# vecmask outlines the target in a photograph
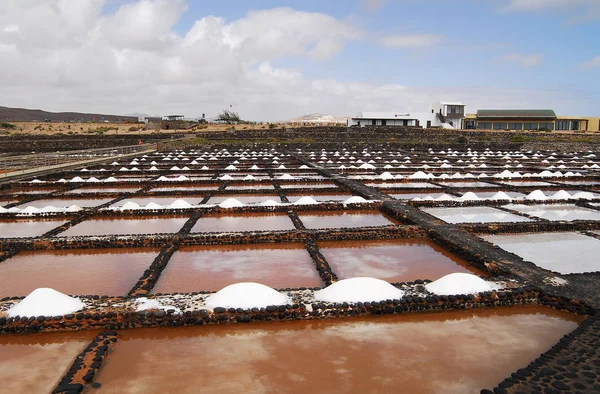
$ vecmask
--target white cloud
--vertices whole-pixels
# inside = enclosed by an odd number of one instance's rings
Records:
[[[579,23],[584,23],[600,19],[600,1],[596,0],[510,0],[510,3],[505,7],[505,11],[514,12],[543,12],[550,11],[561,12],[568,22],[572,24]]]
[[[123,114],[139,112],[152,114],[183,113],[188,116],[213,116],[230,105],[245,118],[257,120],[279,120],[316,112],[344,116],[370,110],[400,110],[411,107],[420,111],[432,102],[441,100],[466,101],[472,109],[489,101],[488,107],[523,105],[545,99],[549,96],[526,90],[517,95],[500,93],[496,90],[434,87],[421,88],[404,86],[405,81],[394,81],[386,84],[336,80],[335,76],[328,78],[309,78],[299,69],[280,66],[281,62],[296,57],[320,62],[335,56],[351,41],[369,39],[369,35],[350,19],[339,19],[325,14],[299,11],[287,8],[252,11],[235,20],[226,20],[217,16],[205,16],[198,19],[189,30],[178,33],[175,29],[187,7],[182,0],[147,0],[125,3],[112,14],[103,14],[103,0],[1,0],[3,9],[0,19],[0,105],[45,109],[53,111],[78,111]],[[399,38],[389,41],[394,47],[415,48],[436,44],[442,37],[424,35]],[[565,95],[559,96],[567,104],[579,109],[583,103]],[[534,106],[551,106],[543,101]]]
[[[599,56],[595,56],[595,57],[583,63],[582,62],[582,67],[586,69],[599,68],[600,68],[600,54]]]
[[[514,53],[510,53],[504,55],[500,60],[518,65],[522,67],[534,67],[540,64],[543,60],[543,54],[528,54]]]
[[[434,34],[419,34],[415,35],[395,35],[385,36],[381,38],[380,43],[383,46],[388,48],[407,49],[419,48],[431,46],[437,44],[443,40],[443,36]]]

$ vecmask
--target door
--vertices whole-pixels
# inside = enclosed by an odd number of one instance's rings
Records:
[[[429,119],[427,122],[427,128],[431,128],[431,122]]]

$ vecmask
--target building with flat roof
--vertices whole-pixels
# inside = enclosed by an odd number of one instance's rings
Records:
[[[464,120],[464,129],[498,130],[523,131],[546,130],[569,131],[599,131],[600,127],[600,118],[588,117],[557,116],[554,110],[546,109],[485,109],[478,110],[476,114],[466,114]]]
[[[432,104],[426,112],[411,112],[407,111],[391,112],[363,112],[347,120],[347,127],[385,126],[424,127],[426,128],[439,127],[454,129],[459,129],[463,127],[463,119],[465,112],[465,104],[457,102],[440,102]]]

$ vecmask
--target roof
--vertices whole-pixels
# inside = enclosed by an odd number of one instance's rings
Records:
[[[545,109],[509,109],[499,110],[494,109],[490,110],[477,110],[477,118],[495,118],[500,119],[517,118],[546,119],[555,119],[556,115],[553,110]]]
[[[467,106],[464,103],[460,102],[440,102],[440,104],[444,105],[448,105],[463,106]]]
[[[418,117],[413,114],[405,112],[363,112],[352,118],[353,119],[375,119],[384,120],[405,119],[418,119]]]

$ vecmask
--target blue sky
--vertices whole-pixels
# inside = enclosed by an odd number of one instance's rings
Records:
[[[88,18],[78,26],[60,23],[61,17],[69,20],[71,10],[62,10],[58,0],[7,1],[9,10],[0,17],[0,50],[11,51],[20,62],[45,59],[41,43],[46,37],[27,34],[32,25],[54,40],[46,46],[59,46],[70,58],[62,69],[57,61],[36,62],[28,73],[56,75],[61,84],[62,100],[33,99],[21,85],[5,95],[20,104],[69,110],[79,107],[86,109],[150,113],[197,111],[211,113],[233,101],[240,111],[255,119],[277,119],[314,112],[346,116],[361,110],[386,110],[419,109],[427,102],[441,100],[465,102],[470,113],[479,108],[551,108],[568,115],[600,115],[600,0],[366,0],[294,1],[94,0],[78,0],[78,13]],[[52,13],[52,36],[41,28],[43,12]],[[104,74],[104,83],[91,86],[87,77]],[[15,66],[6,73],[21,73],[21,67]],[[135,90],[128,97],[123,85]],[[197,102],[184,101],[191,94]],[[10,88],[13,77],[4,84]],[[294,23],[301,19],[306,27]],[[83,60],[96,57],[95,63]]]

